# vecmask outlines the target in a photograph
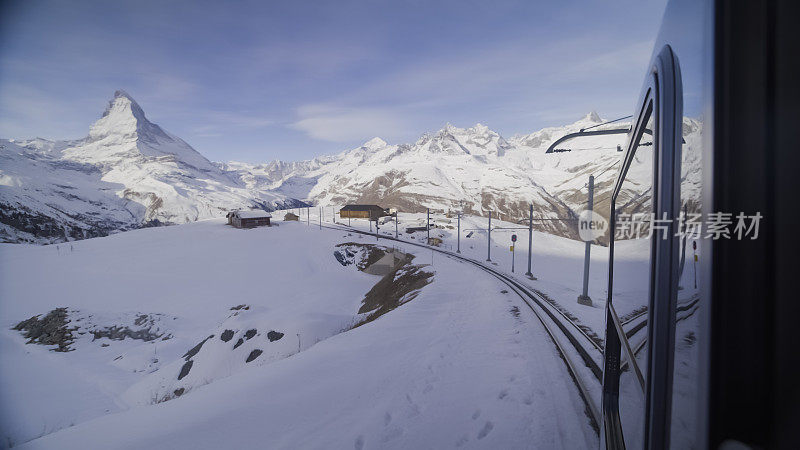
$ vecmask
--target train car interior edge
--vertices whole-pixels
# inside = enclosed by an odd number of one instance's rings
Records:
[[[602,398],[601,448],[799,448],[796,426],[800,424],[797,379],[800,363],[792,324],[798,317],[797,299],[791,282],[797,245],[790,227],[797,221],[797,204],[791,187],[792,173],[798,166],[798,127],[791,125],[800,120],[796,57],[800,52],[793,21],[799,18],[796,1],[733,1],[701,2],[679,0],[669,2],[634,111],[627,148],[613,193],[610,212],[610,254]],[[627,254],[649,253],[649,267],[645,275],[629,276],[637,270],[626,263]],[[632,199],[620,194],[625,183],[645,183],[647,195]],[[652,218],[631,234],[631,217],[647,213]],[[735,223],[733,236],[714,232],[714,223]],[[682,139],[700,126],[703,139]],[[699,165],[702,176],[692,176],[686,168]],[[700,232],[697,222],[701,217],[712,223]],[[637,327],[630,326],[632,317],[647,317]]]

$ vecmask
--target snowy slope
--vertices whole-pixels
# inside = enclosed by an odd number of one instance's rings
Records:
[[[0,238],[7,242],[48,242],[75,239],[154,224],[173,224],[223,216],[230,209],[258,208],[271,210],[277,206],[298,205],[298,201],[267,189],[248,185],[236,176],[217,167],[179,138],[168,133],[147,119],[141,107],[125,91],[117,91],[100,119],[92,125],[88,137],[74,141],[49,141],[38,139],[27,141],[0,140],[0,220],[2,224]]]
[[[370,239],[290,221],[275,227],[240,230],[224,225],[224,220],[209,220],[172,227],[146,229],[56,246],[0,244],[0,354],[0,426],[3,442],[24,448],[593,448],[597,442],[578,391],[557,351],[536,318],[493,277],[445,257],[432,260],[428,251],[399,244],[436,277],[416,298],[374,321],[350,330],[363,297],[380,278],[340,264],[332,253],[341,242],[373,243]],[[61,306],[76,311],[74,352],[54,352],[42,345],[26,344],[19,332],[9,329],[19,321]],[[145,315],[162,338],[148,341],[77,335],[101,326],[132,326]],[[194,361],[184,379],[176,379],[188,360]],[[26,268],[39,267],[44,278]],[[257,348],[264,352],[246,362]],[[162,402],[165,391],[175,398]]]

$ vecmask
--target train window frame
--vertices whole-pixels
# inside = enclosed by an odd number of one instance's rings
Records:
[[[619,415],[619,386],[623,345],[629,362],[636,371],[645,395],[643,448],[669,448],[674,351],[675,317],[679,278],[677,260],[679,253],[676,220],[680,212],[680,177],[682,142],[683,94],[679,62],[671,47],[667,44],[653,58],[642,89],[634,122],[624,157],[612,192],[609,215],[610,224],[608,285],[606,307],[606,333],[603,369],[601,442],[602,448],[625,448],[624,432]],[[652,210],[656,217],[673,219],[661,234],[652,234],[650,238],[650,272],[647,320],[647,337],[649,349],[647,354],[646,377],[642,376],[633,356],[613,304],[614,233],[616,222],[616,202],[642,137],[648,131],[653,131],[653,165]],[[653,129],[646,130],[647,123],[653,117]]]

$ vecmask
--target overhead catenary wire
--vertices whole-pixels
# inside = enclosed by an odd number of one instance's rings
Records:
[[[621,120],[622,120],[634,117],[631,115],[626,115],[628,116],[620,117],[620,118],[608,121],[589,127],[581,129],[583,131],[598,127],[604,125],[617,122]]]

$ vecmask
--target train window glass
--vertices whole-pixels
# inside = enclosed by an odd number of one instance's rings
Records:
[[[648,306],[650,298],[651,260],[651,216],[653,209],[654,167],[653,124],[652,101],[646,112],[646,129],[640,135],[615,203],[615,232],[612,304],[628,337],[629,347],[635,355],[638,372],[632,365],[623,347],[622,351],[619,401],[620,419],[627,448],[640,448],[644,441],[645,396],[643,392],[642,382],[646,376],[647,353],[648,349],[646,340],[647,330]]]
[[[673,376],[671,434],[670,443],[675,448],[693,448],[698,446],[696,440],[699,421],[697,415],[697,400],[699,396],[700,364],[700,353],[698,341],[701,337],[701,298],[699,288],[702,282],[698,272],[701,253],[699,225],[702,221],[702,209],[700,200],[702,163],[702,121],[698,118],[683,117],[682,133],[684,142],[682,146],[680,195],[681,199],[681,209],[678,236],[678,268],[679,278],[675,322],[674,363]]]

